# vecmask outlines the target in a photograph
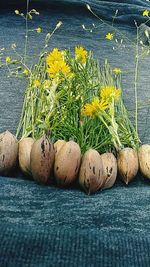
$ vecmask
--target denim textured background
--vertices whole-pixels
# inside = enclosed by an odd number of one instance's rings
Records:
[[[139,175],[128,187],[118,180],[113,188],[88,196],[78,188],[62,189],[51,186],[45,187],[28,180],[19,173],[15,173],[10,177],[0,177],[0,267],[37,266],[43,267],[52,266],[72,266],[133,267],[150,267],[150,261],[150,183]],[[29,4],[40,12],[40,16],[36,17],[30,26],[35,28],[39,26],[43,29],[41,34],[30,34],[29,53],[37,53],[41,49],[44,38],[47,32],[52,30],[59,20],[63,22],[62,26],[56,33],[51,40],[49,48],[57,47],[73,49],[77,45],[82,45],[94,52],[96,58],[103,62],[106,57],[113,67],[120,67],[124,73],[122,77],[124,100],[134,118],[134,84],[135,50],[130,41],[124,42],[127,47],[113,50],[112,42],[105,40],[105,35],[108,31],[112,32],[111,26],[100,25],[99,21],[89,13],[84,4],[89,4],[97,14],[111,25],[113,16],[118,8],[118,15],[114,25],[126,36],[132,41],[136,41],[135,19],[141,25],[145,20],[141,15],[144,9],[150,9],[150,2],[142,0],[110,1],[91,0],[53,1],[34,0]],[[8,70],[1,68],[0,73],[0,132],[7,129],[15,133],[21,110],[25,87],[25,81],[14,78],[8,78]],[[14,57],[11,48],[11,44],[16,43],[18,51],[22,52],[24,47],[24,32],[25,28],[24,21],[18,16],[14,15],[14,9],[24,10],[26,1],[9,0],[7,1],[1,0],[0,7],[0,48],[6,47],[5,55]],[[139,117],[139,127],[140,137],[143,143],[150,143],[150,119],[148,102],[150,98],[149,87],[150,60],[148,56],[144,61],[140,62],[138,86],[138,93],[140,102]],[[84,24],[87,28],[92,28],[93,23],[99,27],[91,32],[84,31],[80,25]],[[143,33],[146,26],[141,26],[140,35],[146,45],[146,40]]]

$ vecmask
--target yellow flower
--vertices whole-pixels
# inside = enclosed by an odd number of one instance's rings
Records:
[[[67,76],[71,74],[71,70],[69,66],[63,61],[54,61],[53,64],[52,64],[47,68],[47,72],[48,72],[51,78],[55,78],[55,77],[60,75],[61,74],[62,74],[66,76]]]
[[[12,62],[12,60],[10,56],[7,56],[5,60],[7,64],[8,63],[11,64]]]
[[[52,66],[50,65],[57,61],[58,62],[59,61],[63,61],[63,57],[62,52],[57,48],[55,48],[51,51],[53,52],[50,52],[46,58],[46,62],[48,66]]]
[[[108,103],[106,101],[102,100],[100,101],[98,97],[95,97],[91,103],[89,103],[85,104],[84,108],[82,110],[82,114],[86,116],[90,116],[90,117],[94,116],[96,112],[103,111],[107,109],[108,107]]]
[[[105,37],[107,40],[112,40],[113,38],[113,33],[108,32]]]
[[[115,101],[119,100],[121,94],[121,90],[116,88],[117,87],[111,86],[108,86],[101,88],[100,93],[100,97],[101,95],[102,100],[106,101],[108,103],[112,101],[112,99],[117,100]]]
[[[88,54],[88,52],[82,47],[75,47],[75,58],[81,62],[83,64],[85,64],[87,60]]]
[[[91,103],[89,103],[85,104],[84,108],[82,110],[82,114],[86,116],[90,116],[90,117],[94,116],[96,112],[99,108],[99,98],[95,97]]]
[[[116,75],[117,74],[121,73],[121,69],[119,68],[114,68],[113,71]]]
[[[45,89],[49,89],[49,88],[51,85],[51,81],[47,79],[47,81],[46,79],[43,83],[43,88]]]
[[[148,10],[144,10],[143,12],[143,16],[144,16],[148,17],[149,15],[149,11]]]
[[[88,103],[86,104],[85,105],[81,112],[83,113],[81,114],[87,116],[92,117],[94,115],[95,111],[92,105],[93,104]]]
[[[92,105],[94,110],[97,111],[95,110],[99,109],[99,104],[100,102],[98,97],[95,97],[91,103],[91,105]]]
[[[14,11],[16,15],[19,15],[20,14],[19,10],[16,10]]]
[[[36,32],[39,33],[41,33],[42,30],[39,26],[37,29],[36,27]]]
[[[35,88],[39,87],[41,84],[39,80],[33,80],[32,87]]]
[[[102,111],[106,110],[108,107],[108,102],[102,99],[99,103],[99,110]]]
[[[29,75],[29,72],[26,68],[23,72],[24,75],[27,76]]]

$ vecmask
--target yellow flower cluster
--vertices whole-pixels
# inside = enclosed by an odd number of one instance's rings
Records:
[[[148,10],[144,10],[143,12],[143,16],[144,16],[148,17],[149,15],[149,11]]]
[[[40,87],[41,84],[39,80],[35,79],[34,81],[33,79],[32,88],[35,88],[33,89]]]
[[[61,51],[57,48],[55,48],[52,50],[53,51],[49,53],[46,59],[46,62],[48,66],[49,66],[55,62],[58,61],[58,62],[63,61],[63,55]]]
[[[29,73],[28,69],[24,69],[23,73],[26,77],[27,75],[28,77]]]
[[[54,63],[49,66],[47,70],[49,74],[52,79],[56,78],[61,74],[65,75],[63,76],[67,76],[69,75],[71,71],[69,66],[63,61],[55,61]]]
[[[108,32],[105,37],[107,40],[112,40],[114,36],[113,33]]]
[[[121,94],[121,90],[116,88],[117,87],[111,86],[106,86],[102,88],[101,87],[100,94],[100,98],[97,97],[93,99],[94,100],[90,103],[85,104],[84,108],[82,109],[82,113],[83,115],[92,117],[93,116],[97,113],[95,112],[104,111],[109,108],[109,104],[113,101],[112,100],[118,101],[120,98]]]
[[[55,79],[61,79],[60,75],[67,77],[70,75],[71,75],[71,71],[70,67],[65,61],[65,59],[63,55],[63,52],[58,49],[59,48],[54,48],[48,55],[46,59],[47,67],[47,72],[50,76],[50,78]]]
[[[91,103],[89,103],[85,104],[84,108],[82,110],[82,114],[86,116],[90,116],[90,117],[94,116],[96,112],[100,110],[102,111],[107,109],[108,108],[108,104],[104,101],[103,100],[99,101],[101,100],[97,97],[95,97]]]
[[[39,33],[41,33],[42,30],[41,27],[37,27],[39,28],[36,28],[36,32]]]
[[[13,64],[17,63],[17,60],[12,59],[10,56],[6,56],[5,60],[6,64]]]
[[[113,71],[115,74],[120,74],[121,73],[121,69],[119,68],[114,68]]]
[[[5,60],[7,62],[5,63],[11,64],[12,62],[12,60],[10,56],[7,56]]]
[[[81,47],[75,47],[75,57],[81,64],[85,64],[87,60],[88,54],[88,53],[84,48],[80,46]]]
[[[103,100],[108,102],[109,104],[112,100],[113,99],[116,101],[118,101],[121,95],[121,90],[116,88],[117,87],[111,86],[104,86],[106,87],[102,87],[100,91],[100,95]]]

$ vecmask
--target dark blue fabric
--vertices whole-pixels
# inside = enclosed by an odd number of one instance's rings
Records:
[[[150,213],[149,205],[150,193],[149,183],[140,179],[131,183],[128,187],[118,181],[112,189],[99,192],[92,196],[88,196],[78,188],[74,189],[60,189],[53,186],[40,186],[31,181],[27,181],[20,179],[1,177],[0,204],[1,202],[0,211],[1,218],[0,227],[0,266],[45,266],[87,266],[118,267],[122,266],[149,267],[150,263],[150,227],[149,223]]]
[[[32,181],[21,179],[3,177],[1,180],[1,190],[0,194],[1,202],[1,222],[4,223],[13,224],[18,227],[20,223],[23,227],[29,225],[33,230],[35,226],[46,229],[58,227],[69,230],[73,229],[92,230],[99,230],[101,233],[106,234],[112,233],[113,234],[118,233],[131,234],[137,236],[141,234],[144,236],[149,235],[150,226],[149,221],[150,212],[149,207],[149,202],[150,192],[149,183],[140,178],[133,181],[129,186],[125,186],[122,182],[118,181],[114,187],[108,190],[101,191],[91,196],[86,195],[78,186],[64,189],[58,188],[54,185],[48,186],[39,185]]]
[[[150,267],[150,261],[150,182],[139,175],[129,186],[125,186],[122,182],[118,181],[112,189],[100,192],[88,197],[80,188],[61,189],[54,186],[41,186],[17,173],[13,173],[8,177],[0,177],[0,267],[35,266],[39,267],[56,266],[68,266],[135,267]],[[85,32],[80,25],[84,24],[88,28],[92,27],[92,23],[100,25],[98,20],[89,13],[85,6],[86,2],[102,18],[107,20],[110,25],[116,9],[118,9],[118,17],[115,25],[132,41],[136,41],[134,22],[135,18],[139,24],[144,21],[142,11],[150,8],[150,3],[143,0],[109,1],[87,0],[59,1],[33,0],[30,5],[40,11],[40,16],[31,21],[31,27],[41,26],[42,30],[41,34],[30,35],[29,53],[34,54],[40,51],[46,33],[52,30],[59,20],[63,20],[63,25],[56,33],[51,40],[49,49],[56,47],[73,49],[77,44],[82,45],[94,52],[96,58],[103,62],[106,57],[114,67],[120,67],[123,71],[123,78],[124,100],[134,118],[134,82],[135,50],[129,41],[125,42],[127,49],[113,50],[112,42],[105,40],[105,34],[112,31],[111,27],[102,26],[90,32]],[[0,69],[0,132],[8,129],[15,133],[21,110],[25,87],[25,81],[14,78],[8,78],[8,69]],[[0,1],[0,47],[6,47],[5,55],[13,55],[10,47],[12,43],[16,43],[19,51],[23,52],[25,27],[23,20],[19,17],[14,15],[14,9],[25,10],[25,1],[16,0]],[[140,68],[138,84],[138,94],[141,106],[139,110],[139,129],[142,142],[150,142],[150,122],[148,101],[150,97],[149,88],[150,59],[147,57],[144,62],[140,62]],[[143,36],[142,27],[141,28],[141,36]]]

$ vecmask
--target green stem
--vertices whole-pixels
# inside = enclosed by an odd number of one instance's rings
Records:
[[[31,121],[32,125],[32,138],[35,138],[35,134],[34,123],[34,95],[32,91],[31,93],[31,107],[32,119],[32,123]]]
[[[117,151],[121,149],[122,147],[122,146],[118,133],[118,125],[113,117],[111,124],[112,124],[113,131],[113,135],[112,133],[114,139],[116,142],[116,149]]]
[[[23,119],[25,112],[26,98],[26,93],[25,96],[22,109],[21,115],[18,127],[16,133],[16,137],[17,139],[21,131],[23,124]]]
[[[100,120],[101,120],[108,130],[112,137],[113,144],[117,151],[118,151],[122,148],[122,144],[119,137],[118,132],[118,124],[116,122],[114,115],[114,107],[112,106],[111,112],[111,116],[109,116],[104,110],[103,115],[99,115]],[[114,105],[114,103],[111,104]],[[107,124],[109,123],[110,125]]]
[[[138,28],[136,21],[135,23],[137,30],[137,36],[136,41],[137,39],[136,46],[136,54],[135,69],[135,74],[134,85],[135,101],[135,129],[138,137],[138,102],[137,87],[138,74],[139,58],[139,26]]]
[[[120,34],[118,35],[120,35],[125,39],[129,41],[134,47],[135,45],[135,43],[130,40],[126,35],[122,33],[122,31],[117,29],[117,28],[113,26],[113,23],[112,25],[106,22],[102,19],[89,7],[88,8],[88,9],[95,17],[101,21],[104,25],[109,26],[116,32]]]
[[[114,135],[116,140],[118,144],[118,149],[116,150],[120,150],[122,147],[122,146],[118,133],[118,125],[115,119],[115,102],[113,97],[112,102],[112,110],[111,123],[114,131]]]
[[[29,0],[27,0],[26,4],[27,2],[26,11],[25,22],[26,26],[24,27],[26,27],[25,32],[25,41],[24,56],[24,64],[26,64],[27,49],[28,39],[28,18],[29,4]]]

